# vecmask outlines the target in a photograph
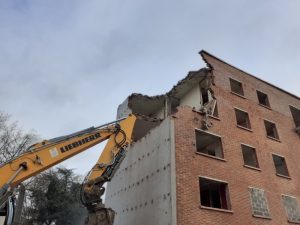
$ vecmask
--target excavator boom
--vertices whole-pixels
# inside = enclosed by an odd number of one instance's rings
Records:
[[[21,182],[54,166],[61,162],[86,150],[101,142],[108,140],[107,144],[97,162],[84,181],[82,189],[82,201],[92,215],[87,218],[87,225],[93,225],[93,219],[97,217],[108,218],[103,223],[97,222],[96,225],[103,224],[108,225],[112,224],[114,212],[110,209],[105,208],[101,201],[101,196],[104,192],[103,184],[111,179],[125,156],[127,146],[131,143],[133,130],[137,117],[131,114],[127,118],[97,127],[93,127],[65,136],[43,141],[32,146],[23,154],[0,166],[0,210],[2,207],[2,214],[8,212],[11,205],[10,203],[14,188],[18,186]],[[11,224],[11,214],[6,217],[6,225]]]

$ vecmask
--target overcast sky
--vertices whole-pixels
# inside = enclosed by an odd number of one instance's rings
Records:
[[[117,106],[131,93],[136,92],[151,95],[161,94],[167,91],[190,71],[205,67],[197,52],[203,49],[240,68],[296,95],[300,96],[300,78],[298,69],[300,58],[300,0],[294,0],[183,0],[37,0],[0,0],[0,110],[7,112],[26,130],[34,129],[42,138],[47,139],[66,134],[95,125],[99,125],[115,119]],[[68,168],[76,168],[75,172],[83,174],[92,166],[91,162],[97,158],[103,146],[99,146],[64,163]]]

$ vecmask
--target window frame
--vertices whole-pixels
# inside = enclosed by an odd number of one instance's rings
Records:
[[[203,88],[200,87],[200,94],[201,104],[203,108],[204,106],[204,105],[209,103],[213,101],[215,101],[215,106],[213,111],[209,113],[208,112],[208,116],[214,118],[219,119],[219,115],[218,108],[217,104],[218,102],[216,98],[214,98],[212,91],[208,89],[207,90]],[[204,103],[204,95],[206,100]],[[210,100],[210,96],[212,97]]]
[[[227,161],[225,160],[224,151],[222,137],[219,135],[206,131],[201,129],[195,128],[195,150],[196,154],[204,156],[215,159],[222,161]],[[221,157],[217,156],[211,155],[210,154],[199,151],[198,152],[197,143],[197,133],[200,133],[198,132],[204,133],[204,134],[213,136],[213,137],[218,139],[220,144],[220,149]]]
[[[233,213],[232,208],[232,206],[230,196],[229,186],[228,182],[221,180],[205,176],[198,176],[199,188],[200,208],[202,209],[206,209],[218,211],[225,212]],[[225,191],[224,189],[223,197],[220,193],[220,191],[219,190],[220,203],[221,205],[223,200],[221,199],[224,198],[225,198],[227,208],[222,208],[222,205],[221,206],[221,208],[217,208],[215,207],[202,205],[201,190],[201,179],[207,180],[212,182],[219,183],[219,185],[224,185],[225,187]]]
[[[259,162],[257,154],[257,151],[255,147],[242,143],[241,144],[241,148],[242,156],[244,164],[244,167],[257,170],[261,171]],[[254,152],[254,156],[256,161],[256,165],[258,166],[254,166],[246,164],[244,155],[244,151],[243,147],[249,148]]]
[[[271,220],[272,218],[271,214],[270,209],[268,198],[266,190],[265,190],[261,188],[250,186],[248,186],[248,191],[250,196],[250,200],[251,206],[252,216],[256,218],[267,219]],[[263,196],[266,204],[266,209],[269,215],[270,216],[260,215],[256,214],[254,209],[253,206],[255,202],[252,201],[253,197],[252,199],[252,193],[254,190],[258,190],[262,192],[263,192]]]
[[[269,109],[271,109],[271,106],[268,94],[265,93],[259,90],[256,90],[257,97],[258,101],[258,104],[263,107],[265,107]],[[266,96],[267,104],[265,104],[261,103],[260,99],[260,95],[259,97],[260,93],[261,95],[265,95]]]
[[[238,80],[231,77],[229,77],[230,90],[232,94],[236,95],[240,97],[245,98],[245,94],[244,90],[243,83],[239,81]],[[233,86],[235,82],[235,85],[240,85],[241,91],[241,93],[239,93],[233,90]]]
[[[298,131],[300,135],[300,123],[299,123],[298,127],[296,123],[297,123],[293,113],[292,110],[292,108],[297,111],[299,111],[300,114],[300,109],[292,105],[289,105],[290,112],[292,117],[293,122],[295,126],[295,129],[298,134]]]
[[[275,172],[277,176],[289,179],[291,179],[290,173],[287,165],[286,158],[282,155],[277,154],[275,153],[271,153],[272,157],[273,164],[275,169]],[[274,156],[277,157],[278,157],[284,160],[284,164],[287,175],[278,173],[276,165],[275,166]]]
[[[298,197],[296,197],[289,195],[285,194],[281,194],[282,200],[282,204],[285,209],[286,215],[287,218],[289,223],[299,224],[299,221],[294,221],[296,220],[291,219],[291,217],[289,217],[289,213],[286,207],[284,198],[290,198],[295,200],[297,204],[296,203],[296,209],[297,207],[296,211],[298,208],[298,211],[300,211],[300,207],[299,202],[297,198]],[[291,209],[294,210],[295,208]]]
[[[250,120],[250,116],[248,112],[242,109],[235,107],[234,107],[236,122],[237,127],[250,131],[252,131],[251,123]],[[238,124],[237,112],[240,112],[246,114],[247,116],[248,123],[249,127],[241,126],[243,125]]]
[[[262,119],[264,120],[264,125],[267,138],[269,138],[269,139],[281,142],[280,139],[280,137],[278,129],[276,123],[272,121],[266,119]],[[268,123],[275,126],[276,136],[278,137],[273,137],[268,135],[267,126],[266,128],[266,123]]]

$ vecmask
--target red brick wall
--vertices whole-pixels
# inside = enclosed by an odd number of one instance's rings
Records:
[[[177,213],[178,225],[211,225],[230,224],[234,225],[267,224],[281,225],[288,224],[286,215],[282,200],[281,193],[297,197],[300,201],[300,138],[294,131],[295,126],[288,105],[290,104],[300,108],[300,100],[285,93],[236,69],[206,54],[205,59],[214,67],[215,83],[213,89],[217,98],[219,115],[220,120],[210,119],[214,125],[209,131],[222,137],[224,156],[225,162],[197,154],[195,144],[195,128],[201,128],[202,116],[187,107],[180,107],[174,116],[175,132],[176,160],[177,202]],[[204,176],[228,182],[232,209],[233,213],[204,209],[200,209],[199,176]],[[248,187],[257,187],[265,190],[272,219],[253,218]],[[255,147],[261,171],[250,169],[243,166],[244,164],[241,149],[241,142]],[[291,179],[283,178],[276,175],[271,153],[285,156]],[[252,132],[237,127],[235,118],[234,107],[241,108],[249,113]],[[280,142],[269,139],[266,135],[263,119],[267,119],[276,123],[280,138]],[[245,99],[230,93],[229,76],[243,83]],[[256,90],[260,90],[268,95],[272,110],[260,106],[257,99]]]

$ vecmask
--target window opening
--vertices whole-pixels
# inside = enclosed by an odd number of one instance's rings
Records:
[[[244,96],[244,93],[242,83],[233,79],[230,78],[230,82],[231,90],[232,92],[242,96]]]
[[[264,121],[266,130],[267,136],[272,138],[279,139],[278,130],[277,132],[276,124],[269,121],[265,121],[267,120]]]
[[[262,105],[270,108],[270,104],[269,102],[268,95],[262,92],[258,91],[257,90],[257,94],[259,103],[260,104]]]
[[[251,146],[242,145],[242,151],[244,162],[245,165],[257,168],[259,168],[259,166],[258,162],[255,148],[249,147]]]
[[[199,182],[200,188],[200,192],[201,206],[209,207],[214,208],[230,210],[231,208],[230,204],[228,188],[228,184],[223,182],[213,180],[205,178],[200,177]]]
[[[237,124],[238,125],[245,128],[250,129],[251,129],[251,127],[248,113],[237,109],[235,109]]]
[[[279,175],[281,175],[289,177],[288,169],[286,163],[285,158],[281,156],[276,155],[272,155],[273,157],[274,164],[276,169],[276,173]]]
[[[300,110],[292,106],[290,106],[291,113],[295,124],[297,133],[299,133],[300,135]]]
[[[201,89],[202,107],[202,111],[208,113],[208,115],[212,115],[213,116],[218,117],[218,110],[216,108],[217,101],[213,95],[212,91],[208,89],[209,90],[202,88]]]
[[[203,105],[207,104],[209,101],[209,97],[208,90],[201,88],[202,102]]]
[[[197,152],[220,158],[223,158],[223,152],[222,147],[221,138],[217,136],[211,134],[200,130],[196,130],[196,144]]]

